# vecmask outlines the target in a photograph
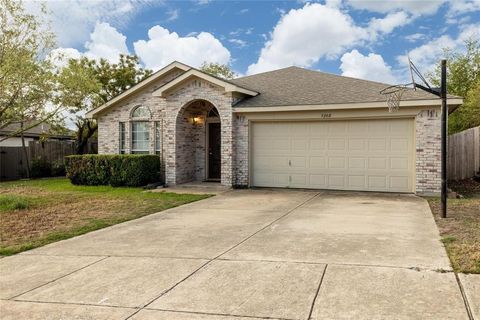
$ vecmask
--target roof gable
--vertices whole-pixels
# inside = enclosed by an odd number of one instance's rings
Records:
[[[116,96],[101,106],[86,113],[87,118],[93,118],[97,114],[105,110],[129,97],[144,88],[160,80],[164,76],[170,72],[177,69],[182,72],[188,71],[191,67],[177,61],[175,61],[154,73],[150,76],[122,93]]]
[[[236,92],[244,94],[248,96],[254,96],[258,95],[258,92],[253,90],[247,89],[237,85],[229,81],[215,77],[196,69],[192,68],[176,78],[162,86],[153,92],[152,96],[166,97],[166,95],[169,91],[173,90],[182,84],[194,78],[202,79],[220,87],[224,88],[225,92]]]

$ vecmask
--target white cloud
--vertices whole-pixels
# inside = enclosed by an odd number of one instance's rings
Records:
[[[385,13],[392,12],[400,10],[408,12],[414,15],[420,15],[424,14],[427,15],[434,14],[441,6],[446,0],[387,0],[389,1],[381,0],[346,0],[347,4],[356,9],[365,10],[376,12]]]
[[[84,56],[93,59],[98,59],[103,58],[113,63],[118,61],[120,54],[129,54],[126,42],[126,36],[125,36],[107,23],[101,23],[97,22],[93,31],[90,35],[90,40],[86,42],[84,46],[86,50],[83,52],[73,48],[65,48],[61,47],[53,50],[50,55],[50,58],[59,66],[65,65],[69,59],[75,59]]]
[[[445,35],[426,43],[409,51],[410,58],[424,75],[433,70],[435,66],[444,55],[443,50],[445,48],[449,48],[455,50],[463,50],[465,41],[473,37],[478,39],[480,36],[480,25],[471,24],[463,27],[461,31],[456,38]],[[407,55],[399,55],[397,58],[397,62],[402,65],[407,65]]]
[[[390,66],[386,63],[381,55],[370,53],[366,56],[355,49],[342,55],[340,68],[342,71],[342,75],[351,77],[364,79],[392,84],[397,82]]]
[[[452,15],[478,11],[480,10],[480,1],[476,0],[451,0],[450,3],[450,9],[449,14]]]
[[[369,29],[372,34],[372,38],[375,39],[378,33],[390,33],[396,28],[403,25],[407,24],[410,20],[410,18],[408,14],[402,11],[397,12],[388,14],[383,18],[372,18],[369,23]]]
[[[310,67],[322,58],[332,58],[341,54],[346,50],[356,45],[363,44],[377,40],[380,36],[390,33],[395,29],[408,23],[412,20],[410,15],[402,11],[389,13],[384,18],[372,18],[366,27],[357,26],[350,16],[338,7],[342,4],[338,1],[330,1],[327,6],[318,3],[306,4],[303,8],[291,10],[281,17],[261,52],[257,62],[249,66],[247,73],[250,74],[267,71],[293,65],[304,67]]]
[[[67,65],[68,60],[73,59],[77,59],[81,57],[82,57],[82,53],[76,49],[72,48],[56,48],[50,52],[48,58],[49,56],[50,61],[54,64],[57,69],[60,69]]]
[[[167,13],[168,16],[166,21],[170,22],[173,21],[177,20],[179,17],[179,10],[177,9],[174,9],[167,11]]]
[[[415,33],[413,34],[412,34],[405,36],[405,39],[409,42],[414,42],[425,39],[426,35],[421,33]]]
[[[257,62],[249,66],[247,73],[251,74],[275,69],[291,65],[307,67],[317,62],[321,57],[333,57],[339,54],[345,49],[368,37],[368,33],[363,29],[356,26],[350,16],[334,8],[316,3],[314,4],[307,4],[302,8],[290,11],[282,17],[272,32],[271,37],[262,50]]]
[[[75,1],[46,1],[47,10],[51,12],[52,28],[57,36],[57,41],[59,45],[65,47],[74,46],[85,43],[93,27],[97,21],[107,22],[116,26],[126,26],[133,16],[146,6],[151,4],[150,0],[141,1],[131,0],[92,0],[84,1],[79,0]],[[35,14],[40,14],[39,6],[39,2],[35,1],[25,1],[26,9]]]
[[[250,10],[246,8],[245,9],[241,9],[239,12],[239,14],[244,14],[248,12]]]
[[[157,70],[171,62],[177,60],[196,67],[200,66],[204,61],[228,64],[231,56],[229,51],[224,47],[220,41],[211,34],[207,32],[200,32],[197,36],[187,37],[181,37],[176,33],[157,25],[151,28],[148,32],[149,40],[140,40],[133,43],[135,52],[140,58],[147,68]]]
[[[88,51],[84,54],[89,58],[96,59],[103,58],[111,62],[117,62],[120,54],[128,54],[128,49],[126,43],[126,37],[107,23],[97,23],[94,30],[90,35],[90,41],[86,42],[85,47]]]
[[[211,0],[199,0],[195,1],[197,3],[195,4],[201,5],[205,5],[211,2]]]
[[[247,44],[247,42],[243,40],[239,39],[237,39],[233,38],[228,40],[229,42],[234,44],[241,48],[246,46]]]

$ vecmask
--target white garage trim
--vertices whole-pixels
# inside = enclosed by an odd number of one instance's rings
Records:
[[[271,121],[267,120],[249,121],[249,186],[329,189],[395,192],[415,192],[415,125],[413,117],[402,117],[375,119],[369,117],[359,120],[341,119],[317,121],[301,120]],[[260,143],[258,130],[263,130],[263,145],[258,150],[256,144]],[[283,150],[277,149],[289,145]],[[377,134],[383,138],[377,138]],[[377,152],[377,156],[371,154]]]

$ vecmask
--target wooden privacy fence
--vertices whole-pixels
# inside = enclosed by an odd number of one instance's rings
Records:
[[[448,141],[448,159],[447,164],[448,180],[459,180],[473,177],[476,173],[480,172],[480,126],[474,128],[468,129],[458,133],[449,136]]]
[[[34,159],[42,158],[48,162],[53,163],[60,161],[63,161],[64,157],[75,153],[75,143],[71,141],[57,141],[53,140],[44,142],[34,141],[29,142],[27,149],[27,153],[28,161],[31,165]],[[27,161],[22,147],[0,147],[0,181],[5,180],[19,179],[26,176]]]

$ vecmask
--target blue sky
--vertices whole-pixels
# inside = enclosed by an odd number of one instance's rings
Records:
[[[178,1],[90,0],[86,1],[51,1],[46,3],[51,12],[52,26],[58,37],[58,48],[55,53],[71,57],[86,56],[114,61],[119,53],[137,54],[145,66],[156,70],[175,59],[197,67],[204,61],[227,63],[240,75],[252,74],[294,65],[332,73],[386,82],[404,82],[409,79],[404,58],[407,52],[423,72],[430,71],[442,55],[442,48],[447,47],[461,50],[464,40],[471,37],[480,38],[480,1],[461,0],[451,1],[393,1],[335,0],[314,2],[292,1]],[[34,3],[26,3],[29,8],[34,8]]]

